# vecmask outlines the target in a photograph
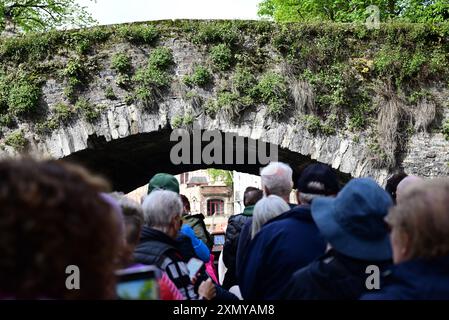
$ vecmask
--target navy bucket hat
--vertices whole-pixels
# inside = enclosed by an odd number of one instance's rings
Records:
[[[335,250],[347,256],[357,259],[371,261],[381,261],[391,259],[392,254],[388,231],[384,219],[393,203],[390,195],[377,184],[374,180],[367,178],[358,178],[350,181],[340,192],[336,198],[324,197],[315,199],[312,203],[311,207],[312,215],[321,233]]]

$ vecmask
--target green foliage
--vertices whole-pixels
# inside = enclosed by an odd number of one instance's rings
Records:
[[[163,71],[159,70],[159,69],[148,66],[148,67],[142,69],[137,72],[133,79],[143,86],[148,87],[153,87],[160,88],[168,86],[170,84],[171,78],[167,72]]]
[[[70,86],[74,87],[82,85],[88,73],[85,67],[84,60],[78,57],[69,60],[66,65],[65,69],[62,71],[62,75],[66,77],[68,80]]]
[[[191,39],[193,43],[198,44],[211,44],[224,43],[228,45],[234,45],[238,42],[240,37],[239,34],[240,33],[237,26],[234,22],[230,21],[215,22],[201,23],[194,28],[192,37]]]
[[[127,74],[118,74],[115,78],[115,82],[120,88],[127,89],[129,88],[132,82],[132,78]]]
[[[92,17],[86,10],[86,8],[78,4],[72,0],[29,0],[25,1],[21,0],[8,0],[0,2],[0,32],[2,32],[8,22],[17,27],[22,31],[26,32],[33,31],[46,31],[58,27],[63,27],[69,25],[78,27],[82,27],[92,25],[95,21]]]
[[[165,47],[158,47],[151,52],[148,62],[148,66],[152,68],[155,68],[161,70],[166,70],[172,63],[173,65],[173,57],[172,53],[170,49]]]
[[[160,35],[158,30],[155,26],[151,25],[141,24],[131,24],[119,26],[117,32],[120,37],[129,42],[135,44],[152,44],[156,42]]]
[[[117,53],[112,57],[111,64],[112,69],[117,71],[118,73],[123,74],[129,74],[132,68],[131,61],[130,57],[124,53]]]
[[[306,129],[310,132],[314,134],[332,135],[335,134],[336,130],[336,120],[337,118],[333,115],[326,119],[327,120],[323,123],[319,117],[315,115],[305,115],[302,117],[302,121]]]
[[[75,107],[76,110],[80,110],[83,117],[86,121],[91,122],[91,123],[97,121],[101,113],[100,112],[100,108],[99,108],[92,104],[86,99],[85,98],[81,98],[76,102]]]
[[[146,105],[149,106],[153,105],[157,99],[161,90],[169,86],[171,82],[171,77],[167,71],[167,70],[173,62],[173,58],[170,49],[162,47],[154,49],[151,54],[147,66],[137,71],[136,75],[133,77],[133,81],[137,83],[137,87],[135,91],[136,97]]]
[[[421,81],[422,82],[434,78],[440,78],[448,74],[446,66],[448,62],[447,58],[447,54],[442,52],[438,49],[432,52],[428,52],[428,50],[419,49],[414,52],[407,51],[400,47],[387,45],[380,50],[375,57],[374,62],[375,70],[380,76],[394,79],[396,86],[401,87],[405,82],[413,80]]]
[[[223,91],[218,93],[216,104],[216,109],[221,110],[222,110],[227,114],[229,118],[233,119],[239,116],[241,110],[241,106],[240,99],[239,95],[235,93],[227,91]]]
[[[12,147],[18,151],[22,151],[27,145],[28,144],[28,140],[26,139],[22,130],[17,130],[8,135],[5,139],[4,143],[7,145]]]
[[[53,114],[50,118],[43,122],[36,123],[35,128],[38,133],[43,134],[48,134],[60,127],[62,124],[66,124],[74,117],[76,113],[74,109],[70,106],[64,103],[57,103],[53,109]],[[85,102],[81,102],[81,104],[83,103]]]
[[[59,122],[66,122],[70,120],[73,116],[74,115],[74,111],[69,105],[60,102],[55,105],[53,110],[54,114],[54,118]]]
[[[243,95],[253,95],[254,93],[254,88],[256,85],[256,77],[255,77],[253,72],[248,68],[237,68],[232,78],[232,82],[234,87],[236,91]]]
[[[194,118],[193,114],[189,113],[187,113],[182,116],[178,115],[174,116],[172,123],[172,128],[190,127],[192,124],[193,126]]]
[[[214,183],[217,182],[221,182],[225,183],[225,185],[229,187],[232,186],[233,182],[233,176],[232,171],[217,169],[210,168],[212,169],[207,169],[209,175]]]
[[[212,100],[208,100],[204,105],[204,110],[207,115],[213,118],[214,117],[215,117],[218,112],[219,112],[220,108],[216,102],[217,101]]]
[[[232,51],[228,45],[224,44],[218,44],[210,49],[210,57],[214,64],[219,70],[224,71],[228,70],[231,66],[233,61],[233,56]]]
[[[443,124],[442,132],[445,138],[445,139],[449,141],[449,120],[445,120],[447,121]]]
[[[288,103],[289,92],[285,78],[278,74],[273,72],[266,72],[260,79],[255,89],[254,95],[258,100],[267,105],[267,115],[274,117],[279,117],[284,112],[287,107]]]
[[[113,86],[108,86],[107,88],[106,86],[104,93],[105,91],[105,97],[110,100],[116,100],[117,98],[117,96],[116,96],[112,87]]]
[[[449,16],[449,5],[446,0],[434,0],[430,1],[416,0],[410,0],[406,1],[400,0],[306,0],[296,1],[274,0],[263,0],[259,5],[259,9],[258,14],[262,17],[268,17],[280,22],[309,21],[322,21],[324,20],[342,22],[364,22],[370,13],[365,9],[371,5],[376,5],[379,9],[381,21],[394,19],[395,20],[413,22],[429,22],[434,23],[448,20]]]
[[[410,94],[407,98],[408,103],[414,105],[415,105],[422,100],[425,99],[431,100],[432,98],[431,92],[429,90],[425,89],[420,89],[422,90],[415,91]]]
[[[128,104],[128,106],[133,104],[135,100],[135,98],[132,94],[128,94],[124,97],[124,101],[127,106]]]
[[[0,127],[10,127],[14,124],[14,120],[12,116],[9,114],[4,114],[0,115]]]
[[[184,83],[189,86],[196,86],[203,87],[207,85],[211,82],[213,78],[211,73],[208,68],[207,68],[203,66],[197,66],[194,71],[192,75],[183,77],[183,81]]]
[[[371,116],[373,112],[373,108],[370,104],[366,102],[367,103],[361,103],[353,106],[351,110],[349,121],[349,129],[353,131],[356,131],[364,129],[368,124],[370,120],[370,116]]]
[[[18,79],[13,83],[11,85],[9,90],[8,101],[9,111],[18,116],[28,115],[32,114],[37,111],[37,108],[39,104],[39,100],[42,94],[41,88],[36,81],[31,80],[25,78]]]

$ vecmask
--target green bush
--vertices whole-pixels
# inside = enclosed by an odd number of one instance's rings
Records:
[[[362,104],[355,105],[352,109],[350,114],[349,123],[349,128],[351,131],[355,131],[364,129],[368,124],[373,110],[370,104],[368,103],[360,103]]]
[[[124,101],[127,106],[128,104],[128,106],[133,104],[135,100],[135,99],[134,95],[130,94],[128,94],[124,97]]]
[[[89,122],[94,122],[99,118],[101,113],[100,112],[99,108],[92,104],[86,99],[85,98],[81,98],[76,102],[75,107],[76,110],[80,110],[85,120]]]
[[[185,76],[183,80],[186,85],[191,86],[196,86],[203,87],[210,83],[213,78],[211,73],[208,68],[201,66],[197,66],[199,67],[196,67],[192,75],[190,76]]]
[[[0,116],[0,127],[12,127],[13,123],[14,125],[14,120],[12,116],[9,114],[3,114],[1,115]]]
[[[34,113],[37,109],[42,92],[41,87],[34,83],[23,80],[18,80],[18,82],[12,84],[10,88],[8,99],[9,110],[15,115],[20,116]]]
[[[165,72],[155,68],[149,66],[139,70],[133,78],[136,82],[144,86],[148,87],[148,86],[160,88],[169,86],[171,79],[170,75]]]
[[[69,85],[73,87],[77,87],[83,85],[87,77],[88,72],[85,67],[85,61],[80,58],[76,57],[78,58],[73,58],[68,61],[66,66],[64,70],[62,71],[62,75],[66,77],[68,79]]]
[[[165,71],[173,62],[172,54],[170,49],[163,47],[158,48],[154,49],[149,58],[148,65],[142,69],[138,70],[132,80],[137,84],[135,91],[135,96],[146,105],[149,106],[153,105],[156,101],[160,90],[161,90],[169,86],[171,82],[171,76]]]
[[[210,55],[212,60],[214,64],[219,70],[224,71],[228,70],[231,66],[233,61],[233,55],[231,49],[225,44],[218,44],[210,49]]]
[[[333,115],[329,116],[324,123],[321,120],[318,116],[314,115],[304,115],[302,118],[304,124],[306,129],[310,132],[314,134],[318,134],[331,135],[335,134],[336,130],[336,117]]]
[[[112,69],[117,71],[117,72],[122,74],[126,74],[130,73],[132,67],[131,60],[125,53],[117,53],[112,57],[111,64]]]
[[[287,107],[288,103],[288,99],[289,95],[286,80],[280,75],[276,73],[272,72],[268,72],[263,75],[256,86],[254,94],[258,100],[267,105],[267,113],[269,116],[278,117],[284,112]]]
[[[126,89],[131,86],[132,78],[127,74],[118,74],[115,78],[115,83],[121,88]]]
[[[110,100],[116,100],[117,98],[116,94],[115,94],[113,89],[112,86],[108,86],[107,88],[106,86],[104,93],[105,91],[105,97]]]
[[[232,78],[232,82],[235,89],[235,90],[241,94],[249,95],[253,95],[254,93],[254,89],[256,85],[256,79],[253,72],[250,69],[246,68],[237,68]]]
[[[235,22],[209,22],[201,23],[194,28],[194,32],[191,41],[196,44],[206,44],[221,43],[225,43],[229,45],[233,45],[237,43],[240,37],[240,33],[237,26]]]
[[[190,113],[188,113],[183,116],[178,115],[174,116],[172,123],[172,128],[177,129],[175,128],[188,127],[192,125],[194,121],[194,116]]]
[[[204,110],[207,115],[211,117],[215,117],[217,113],[218,113],[220,109],[216,101],[212,100],[208,100],[204,105]]]
[[[118,31],[119,36],[128,41],[134,44],[153,44],[159,37],[159,32],[157,28],[151,25],[137,24],[130,25],[124,25],[119,27],[117,33]]]
[[[223,91],[218,94],[216,104],[217,102],[217,109],[219,110],[223,110],[228,117],[232,119],[233,119],[239,116],[240,112],[243,108],[242,104],[240,100],[240,96],[236,93],[231,92],[227,91]]]
[[[19,151],[22,151],[27,146],[28,142],[23,133],[21,130],[17,130],[7,136],[4,141],[6,145],[10,146]]]
[[[163,47],[158,47],[153,50],[150,55],[148,62],[148,66],[154,68],[156,68],[160,70],[166,70],[173,62],[173,57],[172,52],[169,48]]]
[[[66,122],[70,120],[73,117],[74,113],[70,106],[66,104],[62,103],[57,103],[54,108],[53,113],[54,111],[54,117],[57,122]]]

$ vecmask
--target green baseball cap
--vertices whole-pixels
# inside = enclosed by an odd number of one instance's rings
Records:
[[[148,187],[148,194],[157,189],[164,190],[172,191],[178,193],[178,195],[180,191],[179,188],[179,184],[177,180],[173,175],[165,173],[159,173],[155,175],[154,175],[149,182]]]

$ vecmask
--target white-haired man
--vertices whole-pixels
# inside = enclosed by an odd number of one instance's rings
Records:
[[[305,266],[324,253],[327,245],[320,235],[312,217],[309,203],[301,203],[301,201],[310,200],[318,196],[329,196],[338,193],[338,186],[337,177],[329,167],[323,164],[311,164],[303,171],[298,181],[298,199],[301,204],[267,222],[262,228],[249,245],[247,253],[243,263],[242,272],[239,278],[240,288],[244,299],[255,300],[266,300],[281,299],[284,287],[294,272],[300,268]],[[287,200],[292,186],[291,173],[284,164],[276,164],[262,169],[262,182],[266,194],[270,194],[274,191],[283,193],[281,197]]]
[[[295,205],[289,203],[290,194],[293,186],[292,177],[293,172],[289,165],[281,162],[271,162],[269,165],[263,168],[260,173],[261,177],[262,189],[265,196],[274,195],[281,197],[285,202],[289,204],[290,208],[294,208]],[[236,271],[237,281],[240,285],[241,279],[241,275],[245,266],[244,261],[248,252],[248,248],[252,238],[252,216],[243,226],[240,233],[237,247],[236,262]]]
[[[136,247],[134,253],[134,262],[149,265],[155,265],[167,273],[169,277],[187,300],[198,299],[198,297],[191,282],[188,269],[178,248],[178,244],[175,240],[182,224],[181,216],[183,207],[179,194],[171,191],[161,190],[155,190],[145,198],[142,206],[143,210],[145,223],[142,229],[140,243]]]

